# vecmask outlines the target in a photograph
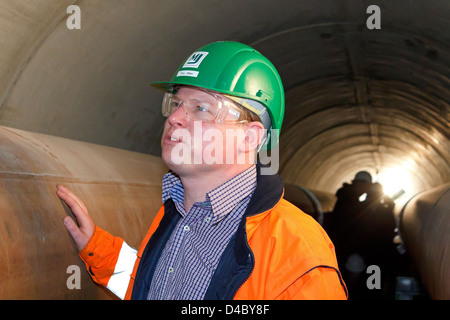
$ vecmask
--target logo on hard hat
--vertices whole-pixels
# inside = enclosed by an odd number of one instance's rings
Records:
[[[198,68],[204,59],[209,53],[207,52],[201,51],[197,51],[199,52],[194,52],[188,59],[185,63],[183,67],[184,68]]]

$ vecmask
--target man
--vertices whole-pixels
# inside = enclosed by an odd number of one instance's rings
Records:
[[[57,193],[71,208],[80,224],[79,228],[70,217],[63,221],[80,250],[80,254],[94,280],[106,286],[121,298],[130,299],[346,299],[346,289],[338,269],[333,245],[324,231],[313,219],[283,199],[283,184],[279,175],[265,175],[262,166],[255,161],[258,150],[262,148],[268,149],[277,144],[284,111],[284,93],[280,78],[274,66],[262,55],[250,47],[236,42],[216,42],[200,48],[189,57],[175,73],[171,81],[154,83],[155,87],[164,90],[163,113],[167,117],[162,138],[162,157],[171,170],[163,179],[163,203],[138,251],[131,248],[121,239],[113,236],[95,225],[81,201],[66,188],[59,186]]]
[[[357,231],[357,226],[362,217],[368,205],[365,197],[368,193],[372,185],[372,177],[368,171],[359,171],[355,176],[351,183],[344,182],[341,188],[337,190],[336,195],[337,199],[333,210],[327,218],[325,222],[325,228],[337,248],[337,256],[339,264],[342,268],[346,263],[347,258],[354,253],[359,251],[356,248],[362,244],[358,241],[354,241],[354,237],[348,237]]]

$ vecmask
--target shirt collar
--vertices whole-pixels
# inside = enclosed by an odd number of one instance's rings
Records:
[[[212,222],[219,222],[231,211],[236,207],[236,205],[252,193],[256,186],[256,166],[254,165],[248,169],[237,175],[226,182],[207,193],[205,202],[197,203],[193,205],[200,205],[210,204],[213,212]],[[162,195],[162,200],[164,204],[170,197],[175,202],[184,202],[184,190],[180,178],[172,171],[163,176]]]
[[[254,166],[237,175],[218,187],[207,193],[207,200],[209,200],[213,211],[213,222],[219,222],[243,200],[253,192],[256,186],[256,167]]]
[[[170,172],[166,174],[163,176],[162,191],[162,203],[166,202],[169,198],[173,198],[174,202],[184,201],[184,190],[182,186],[180,178],[173,172],[171,170]]]

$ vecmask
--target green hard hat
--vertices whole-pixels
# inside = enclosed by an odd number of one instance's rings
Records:
[[[266,148],[270,149],[272,144],[277,145],[284,115],[284,89],[279,74],[271,62],[260,53],[251,47],[241,43],[228,41],[210,43],[198,49],[186,59],[174,74],[170,81],[152,83],[153,87],[164,90],[168,90],[175,85],[185,85],[199,87],[218,92],[225,95],[258,115],[269,135],[265,143]]]

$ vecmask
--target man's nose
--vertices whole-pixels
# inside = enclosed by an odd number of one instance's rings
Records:
[[[169,124],[171,124],[173,126],[184,126],[186,123],[186,116],[187,118],[186,108],[183,102],[168,118]]]

